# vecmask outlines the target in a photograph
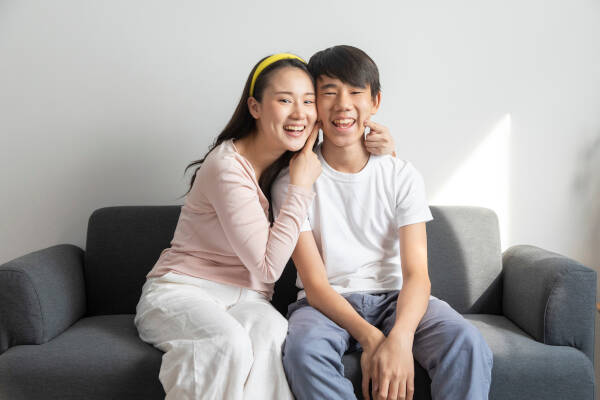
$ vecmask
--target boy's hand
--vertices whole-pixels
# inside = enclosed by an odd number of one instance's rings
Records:
[[[373,328],[371,333],[368,339],[361,343],[363,350],[360,361],[362,374],[362,389],[363,397],[365,400],[369,399],[369,383],[374,377],[372,370],[373,365],[372,362],[373,357],[380,345],[385,341],[385,337],[379,329]]]
[[[366,136],[364,140],[365,147],[369,153],[377,155],[390,154],[396,157],[395,148],[395,143],[387,127],[373,122],[367,119],[364,123],[365,126],[370,128],[370,132]]]
[[[401,399],[412,400],[414,393],[414,363],[411,340],[395,340],[395,338],[388,337],[380,344],[371,360],[371,374],[373,399],[382,400],[392,400]]]

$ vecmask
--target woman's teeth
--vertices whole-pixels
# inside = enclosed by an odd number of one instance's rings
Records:
[[[284,130],[289,131],[296,132],[300,132],[304,130],[305,128],[305,126],[287,125],[288,126],[284,126]]]

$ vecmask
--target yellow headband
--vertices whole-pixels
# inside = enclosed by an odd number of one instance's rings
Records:
[[[254,87],[257,79],[261,72],[270,65],[278,61],[285,59],[297,59],[306,64],[306,62],[301,58],[293,54],[289,53],[279,53],[268,57],[261,62],[257,67],[253,75],[249,93],[252,97],[254,92]]]

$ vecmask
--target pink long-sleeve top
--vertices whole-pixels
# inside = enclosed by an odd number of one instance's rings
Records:
[[[275,280],[279,278],[296,244],[302,223],[306,217],[307,211],[314,197],[314,191],[289,184],[287,197],[277,218],[271,227],[268,218],[268,201],[259,186],[252,165],[238,153],[232,140],[228,140],[216,147],[207,157],[197,173],[192,188],[184,202],[170,248],[163,250],[158,260],[146,277],[162,276],[170,271],[259,291],[271,299]]]

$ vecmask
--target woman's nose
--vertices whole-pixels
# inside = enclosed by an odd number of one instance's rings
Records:
[[[302,103],[296,102],[294,105],[292,112],[291,117],[295,119],[300,119],[304,118],[306,114],[304,108],[302,107]]]

